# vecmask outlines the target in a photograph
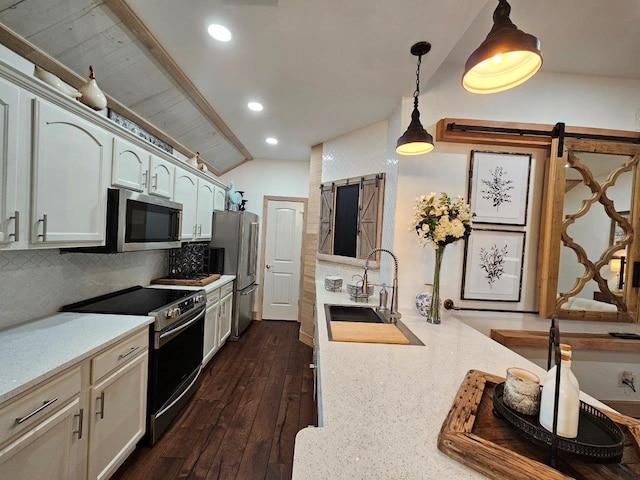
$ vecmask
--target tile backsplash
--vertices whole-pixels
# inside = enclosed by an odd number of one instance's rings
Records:
[[[137,285],[148,285],[153,279],[165,276],[167,269],[167,256],[164,250],[110,254],[66,253],[61,254],[58,250],[29,250],[12,252],[0,252],[0,330],[5,328],[56,313],[62,305],[82,300]]]

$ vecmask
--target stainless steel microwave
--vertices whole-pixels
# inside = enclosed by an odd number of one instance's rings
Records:
[[[182,211],[182,204],[165,199],[123,189],[108,189],[106,247],[112,251],[120,252],[158,249],[177,248],[181,246],[180,240]]]
[[[70,249],[66,251],[94,253],[110,253],[160,249],[179,248],[181,244],[180,240],[182,212],[182,204],[168,200],[124,189],[108,189],[107,202],[106,234],[105,245],[101,247],[85,247]]]

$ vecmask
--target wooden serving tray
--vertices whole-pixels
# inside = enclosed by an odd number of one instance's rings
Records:
[[[151,284],[168,285],[191,286],[204,286],[209,284],[219,279],[221,274],[213,274],[206,277],[195,279],[182,279],[162,278],[156,279],[151,281]]]
[[[567,480],[574,479],[625,480],[640,479],[640,421],[606,410],[601,411],[619,425],[625,436],[623,457],[620,464],[602,464],[588,463],[559,451],[557,470],[548,466],[549,450],[538,446],[529,441],[514,427],[493,415],[493,390],[496,385],[503,382],[504,378],[480,371],[470,370],[466,376],[438,436],[438,448],[447,455],[493,479],[508,480]]]

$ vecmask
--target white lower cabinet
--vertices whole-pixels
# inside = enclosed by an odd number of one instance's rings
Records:
[[[80,479],[84,478],[82,471],[81,444],[86,441],[86,430],[83,426],[85,413],[81,406],[81,373],[78,367],[49,381],[6,405],[0,408],[0,452],[0,478],[5,479]]]
[[[218,295],[215,301],[209,300],[210,295],[207,296],[207,308],[205,318],[204,334],[203,353],[203,366],[207,364],[213,357],[219,346],[217,333],[218,329],[220,305],[219,304],[219,289],[215,289]]]
[[[205,319],[204,335],[203,358],[203,366],[209,362],[231,334],[233,295],[233,281],[232,281],[207,292],[207,309]]]
[[[79,398],[75,398],[72,402],[35,425],[29,430],[6,447],[0,453],[0,478],[7,479],[31,479],[68,480],[85,478],[79,473],[80,459],[78,454],[80,440],[77,431],[79,419]]]
[[[90,389],[89,435],[88,479],[108,479],[134,450],[136,443],[144,436],[146,423],[147,378],[148,366],[148,333],[144,331],[135,336],[123,341],[92,360],[92,385]]]
[[[141,439],[145,432],[147,365],[146,351],[90,388],[91,406],[90,410],[89,463],[89,479],[108,479],[133,451],[137,442]]]
[[[222,344],[230,336],[232,323],[232,321],[233,291],[222,298],[220,302],[220,312],[219,333],[218,331],[219,339],[219,343]]]
[[[145,432],[148,352],[148,326],[135,334],[32,389],[25,394],[0,405],[0,479],[32,479],[65,480],[108,479],[133,451]]]

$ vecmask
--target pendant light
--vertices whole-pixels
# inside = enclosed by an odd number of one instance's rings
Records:
[[[418,155],[430,152],[434,147],[433,138],[424,128],[419,120],[420,114],[418,107],[419,85],[419,77],[421,61],[421,57],[430,51],[432,45],[427,42],[418,42],[411,47],[411,53],[418,57],[416,76],[416,88],[413,95],[414,99],[414,108],[411,117],[411,121],[405,133],[398,139],[397,143],[396,152],[402,155]]]
[[[530,78],[538,71],[542,64],[542,57],[539,40],[534,36],[517,29],[510,19],[511,8],[506,0],[499,0],[499,4],[493,14],[494,25],[484,41],[470,56],[466,63],[462,83],[463,87],[470,92],[474,93],[485,94],[500,92],[514,87],[524,82]]]

